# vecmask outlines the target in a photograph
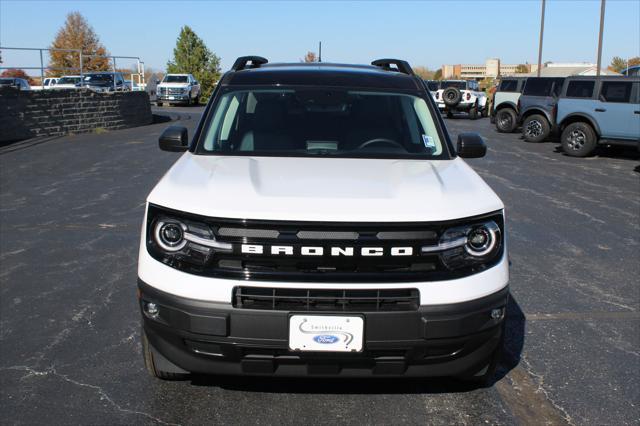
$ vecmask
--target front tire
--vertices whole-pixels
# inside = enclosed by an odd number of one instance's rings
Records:
[[[589,124],[581,122],[576,122],[568,125],[563,131],[561,137],[563,150],[567,155],[575,157],[585,157],[590,155],[594,152],[597,145],[597,136],[594,130]]]
[[[524,121],[522,127],[522,132],[524,139],[528,142],[538,143],[544,141],[549,136],[551,129],[549,122],[545,117],[539,114],[534,114],[527,117]]]
[[[495,122],[496,128],[498,132],[503,133],[512,133],[516,129],[517,125],[517,118],[516,114],[514,110],[510,108],[505,108],[500,110],[496,113]]]
[[[160,107],[164,105],[163,104],[162,102],[156,102],[156,106]]]
[[[141,334],[143,358],[146,371],[151,376],[163,380],[183,380],[189,375],[185,374],[164,371],[158,368],[154,360],[154,355],[147,337],[146,332],[142,328]]]

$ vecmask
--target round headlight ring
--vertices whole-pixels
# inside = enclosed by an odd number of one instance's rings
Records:
[[[154,239],[160,248],[168,252],[176,252],[182,250],[186,245],[188,241],[184,238],[184,234],[187,229],[186,225],[177,221],[169,220],[159,220],[154,227]]]
[[[467,235],[467,243],[464,247],[467,253],[475,257],[480,257],[485,256],[494,250],[499,241],[499,229],[495,223],[490,222],[471,228]]]

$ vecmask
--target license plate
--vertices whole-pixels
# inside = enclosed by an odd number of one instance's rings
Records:
[[[169,96],[168,98],[169,100],[173,100],[176,98],[173,96]]]
[[[289,349],[299,351],[349,352],[361,352],[363,347],[363,339],[364,321],[362,317],[358,316],[305,315],[292,315],[289,320]]]

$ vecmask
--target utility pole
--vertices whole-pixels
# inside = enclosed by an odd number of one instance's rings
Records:
[[[603,32],[604,26],[605,6],[606,0],[601,0],[600,22],[599,35],[598,44],[597,61],[597,65],[596,76],[600,77],[602,50]]]
[[[541,73],[542,63],[542,58],[543,36],[544,30],[545,10],[546,0],[542,0],[541,21],[540,29],[539,44],[538,60],[537,77],[540,77]]]
[[[319,45],[319,49],[318,62],[322,62],[322,45],[320,40]]]

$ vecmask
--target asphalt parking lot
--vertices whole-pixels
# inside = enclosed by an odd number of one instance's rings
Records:
[[[0,419],[6,424],[392,424],[637,424],[640,414],[640,255],[640,173],[638,158],[627,152],[606,150],[594,158],[576,159],[561,154],[554,143],[526,144],[516,135],[498,134],[486,118],[472,122],[462,116],[446,121],[452,134],[476,130],[484,136],[490,149],[486,158],[468,161],[505,201],[512,267],[507,349],[494,387],[476,389],[450,380],[409,380],[342,381],[201,377],[182,382],[161,382],[146,376],[140,353],[139,314],[135,298],[137,250],[146,194],[178,156],[158,150],[156,140],[167,123],[112,132],[28,141],[0,147]],[[161,108],[192,130],[203,108]]]

